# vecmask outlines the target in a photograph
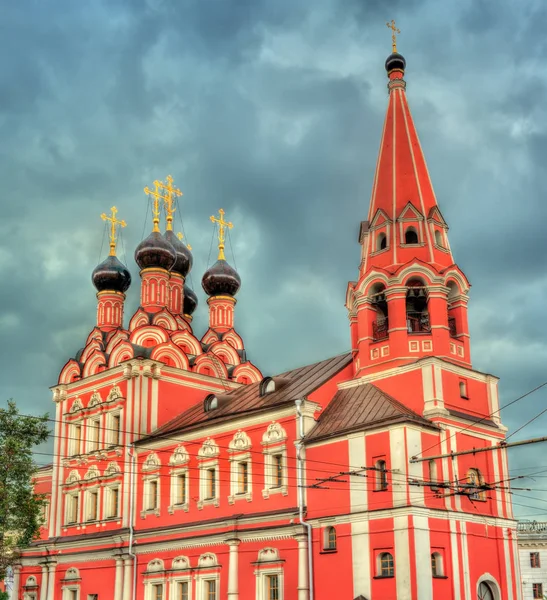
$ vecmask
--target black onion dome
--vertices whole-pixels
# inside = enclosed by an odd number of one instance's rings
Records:
[[[173,247],[164,237],[159,231],[152,233],[138,245],[135,251],[135,260],[141,270],[147,268],[161,268],[169,271],[175,263],[176,257],[176,253]]]
[[[236,270],[232,267],[223,259],[219,259],[204,274],[202,280],[202,286],[207,295],[212,296],[226,295],[235,296],[241,285],[241,279]]]
[[[114,291],[124,293],[129,287],[131,283],[131,276],[127,268],[119,260],[116,256],[109,255],[107,259],[98,265],[94,270],[92,274],[92,280],[93,284],[99,292],[106,291]]]
[[[193,262],[193,257],[191,252],[185,244],[176,236],[172,230],[167,230],[164,235],[166,239],[173,247],[176,253],[176,260],[174,265],[171,270],[185,277],[191,270]]]
[[[385,64],[385,68],[388,73],[395,69],[399,70],[404,71],[406,67],[406,61],[404,57],[400,54],[396,52],[387,57]]]
[[[198,303],[198,299],[195,293],[190,287],[185,284],[184,287],[183,315],[192,315],[196,309]]]

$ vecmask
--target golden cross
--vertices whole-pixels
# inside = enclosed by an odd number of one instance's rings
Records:
[[[397,53],[396,41],[397,43],[396,34],[400,34],[400,30],[395,26],[395,21],[391,19],[391,23],[389,22],[386,23],[386,26],[392,30],[392,49],[393,53]]]
[[[153,196],[153,205],[152,209],[153,217],[153,232],[159,232],[159,217],[160,213],[159,204],[159,200],[161,199],[165,200],[165,197],[158,191],[162,184],[160,181],[156,180],[153,183],[155,187],[154,191],[150,190],[147,185],[144,189],[144,192],[149,196]]]
[[[180,232],[179,231],[176,235],[179,240],[182,241],[183,237],[184,237],[182,233]],[[190,250],[192,250],[192,248],[190,244],[186,244],[187,248]]]
[[[172,176],[168,175],[166,179],[167,180],[167,184],[160,182],[160,188],[166,192],[164,196],[161,197],[165,200],[166,215],[167,213],[166,223],[167,221],[166,228],[168,230],[172,230],[173,213],[175,212],[174,203],[174,199],[183,195],[181,191],[177,188],[172,185],[174,181]]]
[[[111,221],[110,244],[110,255],[115,257],[116,253],[116,225],[120,225],[122,227],[126,227],[126,222],[123,220],[117,220],[116,215],[118,211],[116,206],[111,207],[112,216],[110,217],[103,213],[101,215],[102,221]]]
[[[219,231],[218,235],[219,243],[219,251],[218,260],[225,260],[224,247],[225,249],[225,228],[228,227],[229,229],[233,228],[233,223],[224,221],[224,216],[225,212],[222,208],[218,211],[220,216],[218,219],[213,216],[210,217],[210,219],[213,223],[217,223],[219,226]]]

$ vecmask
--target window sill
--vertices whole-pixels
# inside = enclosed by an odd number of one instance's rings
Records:
[[[433,575],[432,578],[435,579],[448,579],[448,576],[442,575]]]
[[[168,512],[169,514],[173,514],[177,511],[181,511],[188,512],[189,510],[189,505],[186,501],[186,503],[179,504],[175,504],[168,506]]]
[[[251,492],[248,492],[244,493],[239,493],[234,495],[228,496],[228,503],[232,505],[233,503],[234,505],[236,501],[241,500],[246,500],[247,502],[251,502],[252,500],[252,494]]]
[[[281,494],[285,496],[289,495],[288,494],[288,486],[286,485],[282,485],[284,486],[266,488],[262,490],[262,495],[264,499],[268,499],[272,494]]]
[[[387,489],[375,489],[371,491],[374,493],[390,492],[389,488],[385,488]]]
[[[206,498],[208,499],[199,500],[197,503],[197,508],[198,510],[202,510],[204,506],[210,506],[219,507],[220,505],[219,498]]]
[[[160,515],[160,511],[159,507],[154,509],[146,509],[141,511],[140,514],[141,518],[145,518],[150,515],[154,515],[157,517],[161,516]]]
[[[373,579],[393,579],[396,577],[393,575],[382,575],[378,576],[373,576]]]
[[[334,549],[324,549],[320,551],[320,554],[333,554],[337,553],[337,549],[336,548]]]

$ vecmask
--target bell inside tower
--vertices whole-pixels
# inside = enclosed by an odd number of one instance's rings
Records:
[[[430,333],[431,329],[428,307],[428,295],[427,288],[421,280],[413,279],[407,283],[406,308],[407,330],[411,334]]]

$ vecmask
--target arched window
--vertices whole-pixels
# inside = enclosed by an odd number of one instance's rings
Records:
[[[382,232],[377,235],[376,242],[376,251],[380,251],[386,249],[387,247],[387,238],[386,234]]]
[[[482,501],[486,500],[486,493],[484,489],[480,489],[484,486],[484,481],[482,476],[479,470],[475,468],[471,468],[467,473],[467,488],[466,488],[468,496],[471,500],[477,500]]]
[[[375,465],[376,475],[376,491],[384,491],[388,489],[387,473],[386,462],[383,460],[378,460]]]
[[[260,382],[259,389],[260,396],[264,396],[275,391],[276,385],[274,379],[270,377],[266,377]]]
[[[489,583],[484,582],[480,582],[478,589],[478,600],[495,600],[494,592],[493,592],[492,588]]]
[[[428,310],[428,300],[427,289],[424,283],[418,279],[412,279],[407,284],[406,308],[407,322],[407,331],[411,334],[430,333],[431,328]]]
[[[435,230],[434,234],[435,238],[435,242],[437,246],[444,247],[442,234],[439,230]]]
[[[435,484],[438,482],[437,463],[433,459],[428,462],[429,474],[429,480],[431,483],[430,487],[431,491],[439,491],[439,486]]]
[[[204,403],[204,412],[208,412],[217,408],[218,406],[218,399],[214,394],[210,394],[205,398]]]
[[[467,384],[465,380],[461,379],[459,382],[459,387],[460,397],[464,399],[468,399]]]
[[[410,226],[405,231],[405,244],[418,244],[419,242],[418,235],[416,230],[414,227]]]
[[[388,552],[384,552],[378,555],[378,563],[377,572],[379,577],[394,577],[394,564],[393,555]]]
[[[324,550],[332,551],[337,549],[337,543],[336,530],[334,526],[330,526],[325,528],[324,533]]]
[[[388,305],[385,293],[385,287],[381,282],[373,286],[370,292],[371,304],[376,310],[376,317],[372,324],[372,333],[373,341],[377,341],[389,338],[388,317]]]
[[[442,556],[439,552],[435,552],[431,554],[431,561],[432,577],[442,577],[444,576]]]

